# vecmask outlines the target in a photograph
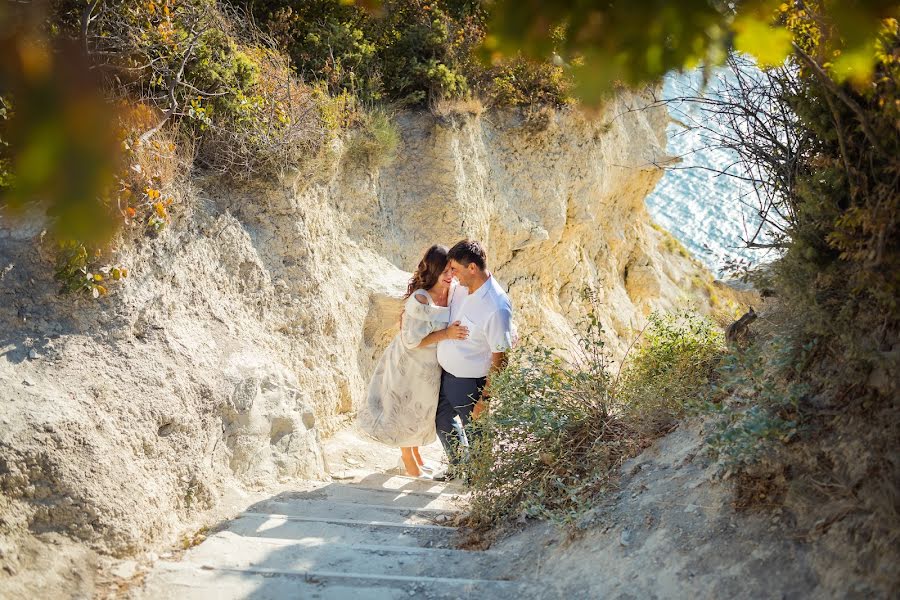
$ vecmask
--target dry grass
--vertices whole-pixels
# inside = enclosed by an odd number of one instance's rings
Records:
[[[436,100],[432,100],[429,104],[429,110],[436,117],[444,119],[456,117],[478,117],[487,109],[479,98],[471,96],[463,99],[448,99],[444,98]]]
[[[393,117],[389,112],[383,109],[370,108],[372,109],[357,112],[357,126],[348,133],[347,157],[358,162],[365,162],[371,168],[378,168],[386,165],[393,161],[397,154],[401,141],[401,136]]]

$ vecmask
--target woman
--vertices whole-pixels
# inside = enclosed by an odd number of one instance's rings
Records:
[[[449,325],[449,312],[448,303],[452,279],[447,259],[447,247],[434,245],[426,252],[408,286],[399,334],[391,341],[378,363],[369,385],[366,403],[360,412],[359,423],[363,430],[377,440],[388,445],[401,448],[401,459],[407,474],[416,477],[422,476],[423,463],[417,447],[432,443],[436,437],[435,418],[440,383],[441,369],[437,361],[436,343],[444,339],[466,339],[469,330],[458,322]]]

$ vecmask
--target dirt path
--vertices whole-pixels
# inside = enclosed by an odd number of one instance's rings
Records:
[[[419,598],[515,598],[529,592],[528,586],[515,580],[508,558],[497,552],[472,552],[455,549],[456,534],[455,519],[468,500],[464,489],[458,486],[405,477],[387,472],[396,460],[396,453],[359,439],[350,431],[341,432],[327,443],[326,451],[333,481],[312,483],[256,503],[175,560],[157,562],[138,597],[145,599],[251,599],[313,598],[330,599],[357,598],[376,599]],[[440,456],[439,447],[428,447],[423,454],[434,463]]]

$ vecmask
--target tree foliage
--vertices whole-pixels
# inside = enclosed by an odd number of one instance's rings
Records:
[[[792,51],[794,41],[803,37],[802,27],[819,28],[819,19],[827,15],[827,34],[816,41],[838,83],[849,79],[859,83],[871,80],[877,61],[873,52],[884,19],[900,16],[897,3],[889,0],[829,1],[823,3],[785,2],[774,0],[746,0],[736,3],[701,0],[655,0],[640,3],[640,9],[627,0],[562,0],[554,3],[537,0],[497,0],[490,3],[490,34],[484,44],[485,53],[494,60],[522,52],[533,58],[545,57],[555,50],[566,60],[580,55],[585,65],[573,71],[578,84],[578,96],[590,102],[596,102],[618,81],[633,85],[655,81],[671,70],[721,64],[731,49],[754,56],[762,66],[780,65]],[[555,26],[565,26],[569,32],[561,46],[552,38]],[[809,4],[817,6],[819,10],[806,10]]]
[[[334,98],[347,94],[368,103],[388,101],[419,105],[476,94],[497,105],[569,104],[572,78],[579,84],[575,94],[592,103],[618,82],[637,83],[653,80],[673,68],[718,64],[731,47],[750,52],[763,64],[778,64],[789,50],[809,60],[796,68],[808,70],[830,92],[820,99],[838,103],[838,126],[825,124],[820,137],[850,146],[861,135],[882,157],[889,155],[890,143],[878,141],[896,106],[895,51],[879,34],[897,11],[896,2],[865,0],[854,2],[783,3],[749,0],[736,5],[700,0],[655,1],[635,6],[621,1],[392,0],[354,4],[343,0],[245,0],[241,2],[273,37],[261,34],[249,20],[213,0],[57,0],[51,3],[3,3],[0,13],[0,203],[10,213],[39,203],[49,208],[54,231],[63,239],[104,240],[123,222],[159,226],[169,209],[145,190],[160,190],[151,173],[140,183],[121,175],[134,164],[132,154],[167,126],[189,138],[202,166],[237,175],[276,170],[287,160],[320,144],[329,124],[345,121],[331,110],[339,103],[324,100],[321,89]],[[859,204],[861,196],[853,195],[826,243],[844,257],[883,256],[887,232]],[[890,189],[890,182],[859,179],[862,166],[842,151],[841,164],[852,189]],[[321,88],[310,90],[296,82],[279,49],[285,49],[302,79]],[[122,123],[139,112],[147,128],[124,135]],[[808,181],[810,195],[825,193],[820,184]],[[869,109],[884,115],[876,119],[865,115]],[[490,60],[477,60],[479,47]]]
[[[520,104],[531,97],[552,105],[569,103],[568,83],[562,69],[547,60],[524,61],[513,55],[495,65],[484,64],[475,53],[485,37],[487,14],[481,2],[473,0],[386,0],[374,11],[366,11],[354,4],[337,0],[317,0],[310,2],[296,2],[289,0],[244,0],[244,4],[266,27],[288,53],[304,78],[324,81],[333,95],[346,90],[366,102],[390,101],[410,105],[423,105],[446,99],[458,99],[474,95],[499,105]]]

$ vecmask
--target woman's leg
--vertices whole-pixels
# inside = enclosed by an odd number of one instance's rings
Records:
[[[405,467],[407,475],[417,477],[421,474],[415,457],[413,454],[413,449],[410,447],[403,447],[401,450],[401,458]]]
[[[412,447],[412,452],[416,462],[420,467],[424,465],[424,462],[420,454],[419,449],[418,447]]]

